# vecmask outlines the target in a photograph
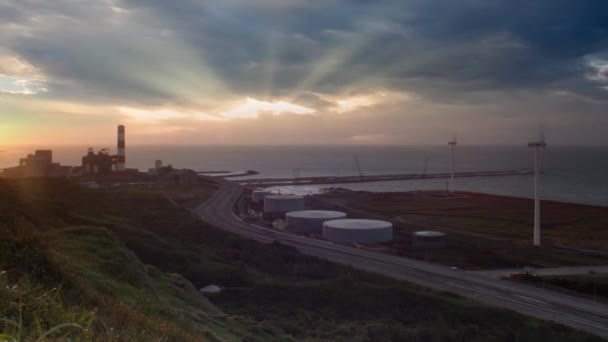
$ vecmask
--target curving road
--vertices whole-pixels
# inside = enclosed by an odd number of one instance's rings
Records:
[[[302,253],[322,258],[359,269],[376,273],[428,287],[461,295],[488,304],[506,308],[538,318],[555,321],[568,326],[584,330],[608,338],[608,306],[603,304],[530,286],[502,281],[441,266],[411,259],[367,251],[323,241],[276,231],[246,223],[236,216],[232,210],[242,194],[242,187],[237,184],[223,181],[214,195],[194,211],[205,221],[218,228],[239,234],[244,237],[267,243],[277,240],[283,244],[295,247]]]

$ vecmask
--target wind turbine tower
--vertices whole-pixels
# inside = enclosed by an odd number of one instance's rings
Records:
[[[534,226],[533,241],[534,246],[541,246],[540,237],[540,184],[541,162],[541,150],[545,148],[547,144],[546,143],[544,138],[541,134],[541,139],[535,142],[531,142],[527,145],[531,148],[534,148],[535,168],[534,188],[535,198]]]
[[[457,144],[456,136],[455,138],[454,136],[452,140],[448,142],[448,144],[451,148],[451,173],[450,186],[449,188],[450,192],[454,192],[455,171],[455,148]]]

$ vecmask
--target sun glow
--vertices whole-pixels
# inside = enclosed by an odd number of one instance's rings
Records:
[[[156,123],[171,120],[185,120],[208,121],[223,121],[223,118],[211,115],[207,113],[201,112],[182,111],[170,109],[143,109],[127,107],[118,107],[117,110],[128,118],[135,122],[146,123]]]
[[[232,105],[226,110],[220,113],[224,118],[231,119],[256,118],[258,117],[260,113],[270,113],[277,115],[286,113],[295,114],[312,114],[316,112],[315,110],[310,108],[284,101],[262,101],[252,98],[246,98],[246,99],[238,102]]]
[[[147,109],[128,107],[116,107],[117,111],[123,115],[128,119],[135,122],[152,124],[170,121],[226,121],[240,119],[253,119],[258,118],[261,113],[270,113],[274,115],[289,114],[297,114],[301,115],[314,114],[317,110],[284,101],[263,101],[252,98],[246,98],[246,99],[224,106],[224,109],[216,109],[210,112],[204,112],[192,110],[186,110],[167,108]]]

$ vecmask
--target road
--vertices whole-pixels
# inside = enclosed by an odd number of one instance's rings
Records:
[[[521,273],[528,272],[533,275],[538,276],[560,276],[579,275],[602,274],[608,274],[608,265],[599,265],[597,266],[575,266],[561,267],[539,268],[513,269],[502,269],[478,271],[473,271],[471,272],[489,277],[498,278],[516,273]]]
[[[507,282],[438,265],[411,259],[367,251],[328,242],[276,231],[246,223],[234,214],[233,207],[242,194],[242,186],[224,180],[214,195],[195,209],[195,213],[208,223],[218,228],[239,234],[244,237],[267,243],[277,240],[283,244],[292,246],[305,254],[315,256],[352,267],[439,290],[453,293],[488,304],[506,308],[541,319],[551,320],[608,338],[608,306],[589,300],[549,291],[531,286]]]

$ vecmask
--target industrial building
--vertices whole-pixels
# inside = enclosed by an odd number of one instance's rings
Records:
[[[117,155],[111,155],[107,149],[101,149],[96,154],[93,148],[89,148],[87,154],[82,157],[82,173],[85,175],[104,175],[116,172],[126,172],[126,154],[125,131],[125,126],[120,124],[117,128]]]
[[[322,234],[323,223],[327,221],[342,219],[346,218],[348,214],[339,211],[317,210],[304,210],[300,211],[288,212],[286,215],[287,231],[299,234],[310,233],[315,233]]]
[[[326,221],[323,225],[323,236],[326,240],[339,243],[378,243],[391,241],[393,236],[393,227],[391,223],[386,221],[362,219],[340,219],[338,220]]]
[[[447,243],[446,234],[441,232],[435,231],[417,231],[412,236],[412,247],[416,249],[440,249],[446,247]]]
[[[285,213],[295,211],[299,211],[304,210],[304,199],[302,196],[290,195],[269,195],[264,197],[264,214],[268,216],[278,216],[282,217]]]
[[[5,168],[2,174],[5,177],[59,177],[63,176],[68,177],[72,175],[72,168],[68,166],[62,166],[58,163],[53,163],[53,154],[52,150],[37,150],[32,154],[28,154],[26,157],[19,160],[19,165],[15,167]]]
[[[153,168],[148,169],[148,174],[152,176],[157,176],[161,175],[162,171],[160,171],[164,169],[162,160],[156,160]]]
[[[102,149],[96,153],[93,148],[89,148],[87,154],[82,157],[82,170],[83,174],[87,175],[98,174],[108,174],[113,172],[115,163],[115,157],[110,155],[107,149]]]
[[[252,192],[252,201],[253,203],[257,203],[264,202],[265,197],[272,194],[271,193],[271,192],[263,190],[255,190],[253,191]]]
[[[116,170],[120,172],[125,171],[126,165],[126,152],[125,129],[125,125],[119,125],[117,129],[117,147],[116,166]]]

